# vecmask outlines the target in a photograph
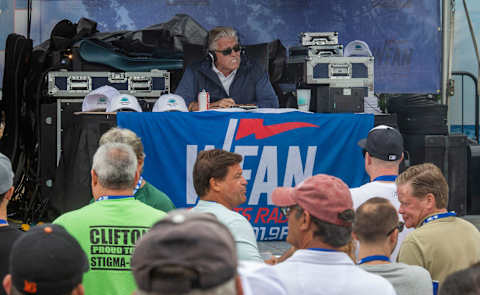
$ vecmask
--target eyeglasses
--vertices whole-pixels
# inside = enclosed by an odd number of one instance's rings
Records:
[[[400,221],[399,222],[397,226],[396,226],[385,235],[387,236],[391,235],[394,231],[396,229],[398,229],[399,232],[402,232],[404,228],[404,222]]]
[[[288,217],[291,212],[297,207],[299,206],[297,205],[292,205],[294,206],[284,207],[280,207],[280,210],[282,214],[286,217]]]
[[[237,43],[234,47],[230,47],[223,50],[216,50],[214,51],[222,53],[225,56],[227,56],[231,54],[233,52],[231,51],[238,52],[243,48],[238,44]]]
[[[365,159],[366,152],[368,152],[364,149],[362,149],[362,154]]]

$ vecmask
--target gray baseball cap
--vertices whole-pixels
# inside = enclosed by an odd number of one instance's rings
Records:
[[[10,160],[4,155],[0,153],[0,194],[2,194],[6,192],[12,187],[14,174],[12,170],[12,166]]]
[[[181,294],[197,289],[203,290],[215,287],[225,283],[234,278],[237,272],[237,253],[234,238],[226,226],[219,222],[213,214],[190,212],[186,210],[173,210],[166,217],[154,225],[151,230],[142,237],[137,243],[132,257],[131,264],[133,275],[139,289],[145,292],[158,292],[164,294],[174,293]]]

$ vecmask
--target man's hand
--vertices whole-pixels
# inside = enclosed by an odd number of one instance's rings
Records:
[[[209,107],[210,109],[221,108],[229,108],[237,104],[235,102],[232,98],[224,98],[217,101],[216,102],[210,103]]]
[[[199,107],[198,102],[194,101],[190,103],[188,107],[188,111],[198,111],[199,109]]]

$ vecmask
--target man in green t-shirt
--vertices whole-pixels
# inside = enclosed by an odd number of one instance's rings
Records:
[[[161,191],[141,177],[136,186],[136,190],[133,192],[136,199],[159,210],[166,212],[175,209],[175,206],[169,197],[165,193]],[[99,141],[99,145],[111,142],[116,142],[128,144],[132,147],[136,155],[138,162],[138,170],[142,173],[145,158],[144,149],[141,139],[131,130],[123,128],[114,127],[102,135]]]
[[[83,284],[85,288],[85,294],[120,295],[129,295],[134,291],[136,286],[131,273],[130,260],[136,241],[157,221],[166,216],[164,212],[153,208],[135,199],[133,195],[133,190],[140,176],[140,172],[137,168],[137,159],[133,150],[129,145],[122,143],[107,143],[100,146],[94,155],[91,173],[91,180],[92,191],[95,202],[77,210],[66,213],[57,218],[54,223],[64,226],[69,233],[74,236],[88,256],[90,271],[84,275]]]

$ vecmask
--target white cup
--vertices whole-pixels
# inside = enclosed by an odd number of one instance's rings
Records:
[[[309,108],[311,96],[311,90],[309,89],[297,89],[296,94],[297,92],[297,101],[298,109],[301,111],[309,111]]]

